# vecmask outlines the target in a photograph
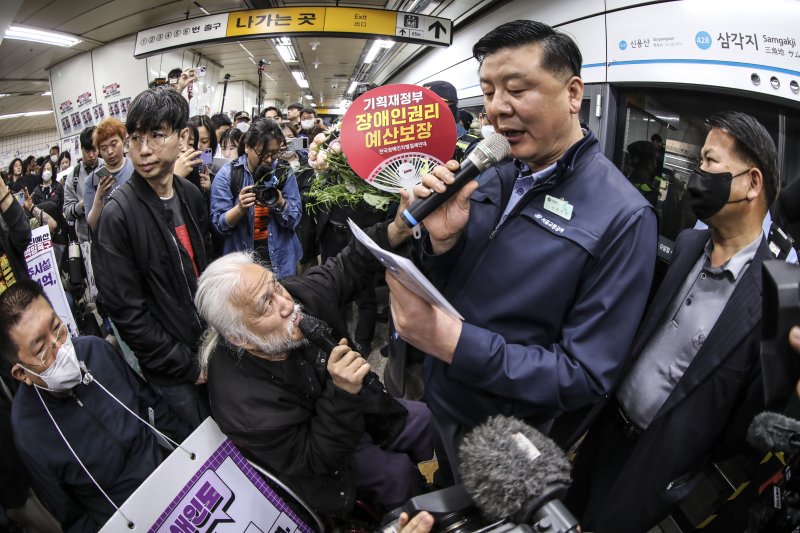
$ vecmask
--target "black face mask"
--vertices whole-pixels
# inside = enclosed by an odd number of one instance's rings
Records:
[[[728,203],[735,203],[748,198],[728,202],[732,183],[732,179],[746,173],[748,169],[734,176],[731,172],[711,173],[698,168],[693,172],[688,181],[687,190],[690,196],[690,204],[694,214],[703,222],[718,212]]]

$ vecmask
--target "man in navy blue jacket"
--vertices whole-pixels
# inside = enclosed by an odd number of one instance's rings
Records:
[[[394,324],[403,339],[430,355],[425,360],[425,397],[435,417],[451,462],[455,460],[455,446],[465,432],[495,414],[512,415],[546,430],[557,415],[601,401],[614,385],[646,304],[656,256],[656,219],[652,208],[601,152],[596,136],[580,127],[578,116],[583,95],[580,52],[571,38],[539,22],[513,21],[494,29],[474,45],[486,110],[494,129],[510,142],[512,159],[486,171],[423,221],[428,232],[419,257],[423,269],[465,319],[461,321],[426,303],[389,276]],[[415,191],[417,198],[444,191],[459,166],[453,161],[425,176]]]
[[[15,284],[0,297],[0,346],[4,347],[3,354],[10,364],[12,376],[22,383],[13,401],[11,417],[16,447],[30,473],[37,492],[65,532],[97,531],[155,469],[169,452],[158,443],[154,432],[124,408],[118,401],[174,439],[183,440],[189,433],[189,426],[172,413],[165,401],[145,384],[106,341],[95,337],[81,337],[71,340],[66,324],[58,317],[39,286],[34,281],[26,280]]]

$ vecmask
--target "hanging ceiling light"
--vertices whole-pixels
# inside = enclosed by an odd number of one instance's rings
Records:
[[[12,25],[5,31],[5,38],[29,41],[65,47],[70,47],[81,42],[81,39],[69,34],[54,32],[16,25]]]
[[[375,40],[372,45],[364,60],[364,63],[372,63],[376,58],[379,52],[384,49],[388,49],[393,48],[394,42],[389,40]]]
[[[305,89],[309,87],[309,84],[305,77],[304,72],[300,71],[292,71],[292,74],[296,81],[299,87]]]
[[[272,39],[274,45],[277,51],[283,60],[288,63],[298,62],[298,59],[290,38],[282,38]]]

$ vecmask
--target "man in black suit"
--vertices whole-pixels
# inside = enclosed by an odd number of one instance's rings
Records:
[[[660,523],[689,492],[706,464],[730,456],[743,444],[746,428],[755,413],[763,409],[759,356],[762,308],[761,265],[771,257],[761,226],[764,216],[777,195],[779,185],[776,147],[767,130],[753,118],[740,112],[718,114],[706,121],[710,129],[701,153],[701,165],[691,176],[687,187],[694,213],[710,227],[706,230],[686,230],[678,237],[672,264],[638,332],[628,370],[579,449],[574,472],[575,482],[566,500],[586,531],[621,533],[641,533]]]

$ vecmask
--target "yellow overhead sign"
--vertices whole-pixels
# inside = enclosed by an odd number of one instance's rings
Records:
[[[308,8],[287,8],[231,12],[228,17],[227,31],[226,36],[230,37],[279,33],[314,32],[324,31],[327,8],[310,7]]]
[[[363,38],[375,37],[411,43],[447,46],[452,43],[452,21],[443,18],[404,12],[377,9],[334,7],[292,7],[230,12],[193,18],[168,24],[138,32],[134,54],[138,58],[145,57],[171,49],[212,42],[222,42],[273,36],[312,35]]]
[[[395,35],[397,12],[393,11],[355,8],[327,8],[324,32],[359,33],[391,35]]]

